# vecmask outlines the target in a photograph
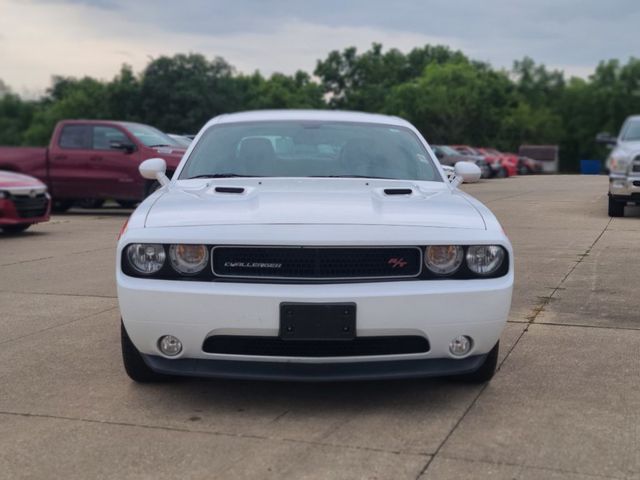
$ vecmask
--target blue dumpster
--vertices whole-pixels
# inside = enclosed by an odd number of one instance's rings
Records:
[[[596,175],[600,174],[601,170],[601,160],[580,160],[580,173],[588,175]]]

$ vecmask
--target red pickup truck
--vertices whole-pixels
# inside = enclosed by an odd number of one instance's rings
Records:
[[[139,164],[146,159],[158,157],[167,161],[167,173],[170,177],[186,150],[167,135],[151,126],[130,122],[87,120],[65,120],[57,123],[48,148],[12,147],[0,147],[0,170],[22,173],[36,177],[46,184],[53,199],[53,210],[64,211],[78,203],[84,206],[99,207],[107,199],[114,199],[124,206],[132,206],[155,189],[154,183],[142,178],[138,171]]]

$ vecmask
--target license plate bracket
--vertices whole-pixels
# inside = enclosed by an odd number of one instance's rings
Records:
[[[352,302],[346,303],[312,303],[284,302],[280,305],[280,326],[279,335],[282,340],[352,340],[356,333],[356,304]]]

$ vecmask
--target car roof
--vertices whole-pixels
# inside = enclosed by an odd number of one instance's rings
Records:
[[[219,124],[228,123],[262,121],[284,121],[288,120],[297,121],[328,121],[382,124],[408,127],[412,127],[410,123],[398,117],[385,115],[351,111],[321,110],[304,110],[290,109],[288,110],[265,110],[241,112],[221,115],[212,119],[208,124],[215,123]]]

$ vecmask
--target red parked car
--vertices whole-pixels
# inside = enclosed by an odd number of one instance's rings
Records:
[[[65,120],[58,123],[54,131],[48,148],[0,147],[0,169],[29,174],[39,179],[47,185],[54,201],[53,210],[63,211],[76,204],[98,208],[107,199],[115,199],[123,206],[132,206],[144,198],[157,187],[155,183],[142,178],[138,171],[139,164],[146,159],[159,157],[167,161],[167,173],[170,177],[186,150],[167,135],[151,126],[128,122],[87,120]]]
[[[518,156],[514,154],[506,153],[501,152],[495,149],[491,148],[482,147],[476,149],[487,157],[499,162],[501,166],[505,169],[507,176],[514,176],[518,174]]]
[[[35,223],[44,222],[49,220],[51,201],[46,185],[35,178],[25,175],[0,170],[0,228],[6,233],[15,233],[24,231]]]
[[[509,176],[509,172],[508,168],[502,165],[502,160],[496,155],[485,153],[476,148],[466,145],[452,145],[451,147],[460,153],[464,155],[477,157],[478,156],[482,157],[491,168],[492,173],[492,177],[501,178]]]

